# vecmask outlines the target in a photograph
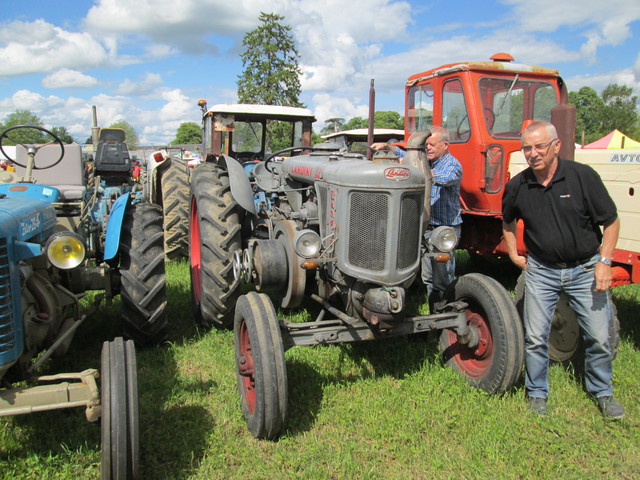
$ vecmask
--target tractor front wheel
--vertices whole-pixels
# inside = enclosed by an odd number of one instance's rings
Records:
[[[443,330],[440,339],[440,349],[446,364],[462,375],[473,386],[490,393],[502,393],[515,385],[521,375],[524,358],[524,342],[523,329],[517,312],[508,293],[496,280],[481,274],[474,273],[462,276],[450,286],[445,294],[447,302],[461,301],[467,304],[466,315],[468,326],[474,332],[471,336],[477,339],[472,346],[458,342],[458,335],[452,330]]]
[[[129,340],[125,342],[119,337],[110,342],[104,342],[101,354],[101,402],[102,406],[101,425],[102,448],[101,475],[101,480],[130,480],[138,477],[139,450],[139,425],[138,402],[137,367],[135,348],[133,341]]]
[[[237,379],[242,411],[250,431],[254,437],[270,439],[276,437],[282,429],[286,418],[288,391],[285,359],[281,333],[274,306],[267,295],[251,292],[237,299],[234,322],[234,343]]]

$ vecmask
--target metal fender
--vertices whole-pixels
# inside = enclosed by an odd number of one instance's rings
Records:
[[[125,210],[129,202],[129,193],[126,193],[118,198],[114,203],[111,209],[107,223],[107,228],[105,241],[104,260],[108,260],[112,259],[117,255],[120,241],[120,237]]]
[[[252,214],[256,213],[254,201],[254,193],[251,187],[249,179],[242,165],[236,160],[226,155],[222,155],[228,173],[232,196],[238,203],[241,207]]]

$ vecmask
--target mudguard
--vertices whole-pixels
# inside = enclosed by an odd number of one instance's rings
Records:
[[[107,223],[107,227],[105,241],[104,260],[109,260],[114,258],[118,252],[120,241],[120,237],[124,215],[126,208],[129,203],[129,193],[120,196],[113,204]]]
[[[256,215],[256,211],[254,201],[254,193],[247,174],[241,164],[236,160],[226,155],[222,155],[228,173],[232,196],[242,208],[251,213]]]

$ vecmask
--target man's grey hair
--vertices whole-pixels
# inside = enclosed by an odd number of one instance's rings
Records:
[[[441,126],[437,125],[435,125],[430,127],[430,130],[432,134],[439,134],[440,136],[440,140],[443,141],[449,142],[450,140],[449,131],[445,128]]]
[[[549,139],[554,139],[558,138],[558,134],[555,126],[551,122],[545,121],[535,121],[529,125],[523,130],[522,135],[523,136],[528,133],[544,128]]]

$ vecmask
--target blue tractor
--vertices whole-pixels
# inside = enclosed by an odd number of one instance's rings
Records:
[[[166,337],[166,289],[161,211],[157,206],[135,201],[135,193],[124,180],[129,174],[121,148],[107,140],[98,150],[92,174],[87,175],[79,145],[62,143],[53,133],[39,126],[17,126],[0,133],[0,151],[8,160],[5,170],[0,171],[0,382],[0,417],[84,405],[88,421],[102,420],[102,478],[136,478],[138,470],[138,404],[135,342],[142,345],[158,343]],[[119,337],[103,344],[99,389],[96,370],[42,376],[37,372],[50,357],[65,354],[81,323],[98,309],[102,300],[111,301],[118,293],[121,298],[124,333],[128,340]],[[90,291],[98,291],[91,305],[79,300]],[[22,139],[34,134],[45,140],[34,144]]]

